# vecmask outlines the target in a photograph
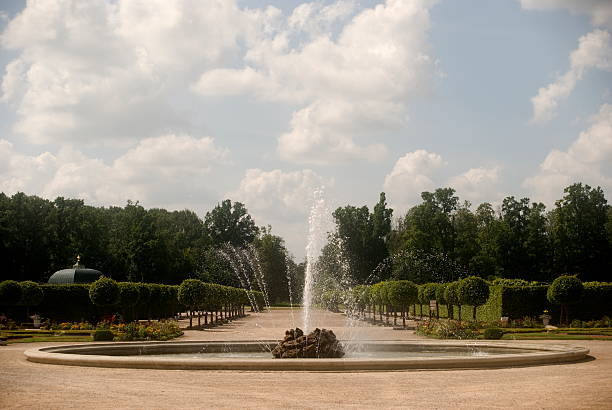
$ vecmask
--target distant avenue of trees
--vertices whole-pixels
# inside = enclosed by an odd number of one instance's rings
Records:
[[[387,279],[410,280],[416,283],[449,282],[471,275],[487,278],[512,278],[549,282],[561,275],[577,275],[582,281],[612,281],[612,209],[608,204],[601,189],[578,183],[566,188],[563,196],[551,210],[526,198],[506,197],[498,208],[485,202],[474,208],[467,202],[461,202],[452,188],[440,188],[432,192],[422,192],[422,202],[393,220],[393,210],[387,206],[385,194],[381,192],[378,203],[371,209],[347,205],[333,211],[336,227],[317,264],[322,274],[317,287],[330,289],[330,283],[342,283],[346,285],[368,284]],[[288,279],[292,282],[294,302],[300,299],[305,263],[296,264],[287,250],[283,239],[271,233],[271,228],[258,228],[243,204],[226,199],[208,212],[203,220],[190,210],[144,209],[139,203],[130,201],[123,207],[96,207],[85,205],[82,200],[58,198],[53,201],[20,193],[8,196],[0,192],[0,281],[7,280],[46,282],[54,271],[71,266],[80,254],[85,264],[116,280],[177,284],[190,277],[239,288],[241,284],[222,251],[225,244],[256,250],[271,302],[289,300]]]
[[[371,214],[368,209],[349,206],[337,209],[334,214],[338,230],[323,253],[321,262],[334,280],[349,277],[354,278],[354,284],[366,284],[385,279],[410,280],[416,283],[439,282],[450,282],[469,275],[475,275],[485,278],[517,278],[532,281],[550,282],[560,275],[577,275],[582,281],[612,281],[612,208],[608,204],[601,189],[577,183],[565,188],[563,198],[555,202],[555,208],[548,212],[542,203],[531,202],[528,198],[505,197],[498,210],[489,203],[482,203],[473,210],[469,202],[461,202],[452,188],[440,188],[432,192],[422,192],[422,202],[395,220],[394,227],[390,226],[391,212],[386,207],[384,193]],[[333,246],[341,252],[331,252]],[[374,276],[368,278],[368,272]]]
[[[254,246],[258,251],[264,275],[270,284],[271,300],[288,300],[287,274],[300,275],[300,269],[288,255],[283,239],[274,235],[267,228],[258,228],[242,203],[225,200],[208,212],[203,220],[190,210],[170,211],[162,209],[144,209],[140,204],[129,201],[125,207],[96,207],[85,205],[82,200],[59,198],[53,201],[20,193],[9,197],[0,192],[0,281],[7,280],[46,282],[54,271],[72,266],[77,255],[81,255],[86,266],[100,270],[107,276],[119,281],[177,284],[188,278],[196,278],[225,285],[239,287],[240,282],[228,263],[217,251],[225,242],[237,247]]]

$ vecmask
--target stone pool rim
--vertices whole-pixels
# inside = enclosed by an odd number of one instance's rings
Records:
[[[517,367],[574,362],[586,359],[590,350],[584,347],[553,344],[519,343],[495,341],[451,340],[387,341],[371,340],[358,342],[352,341],[342,343],[361,343],[396,349],[401,347],[430,349],[450,347],[455,348],[489,348],[514,349],[521,351],[530,350],[535,352],[476,356],[417,357],[397,358],[371,358],[312,359],[236,358],[186,358],[164,357],[148,354],[137,356],[112,356],[107,353],[112,350],[125,349],[181,350],[221,344],[236,347],[255,347],[264,344],[273,345],[279,341],[273,340],[254,341],[122,342],[51,346],[27,350],[24,353],[28,361],[37,363],[89,367],[147,369],[186,370],[281,371],[369,371],[446,369],[467,369]],[[88,354],[78,354],[79,350]]]

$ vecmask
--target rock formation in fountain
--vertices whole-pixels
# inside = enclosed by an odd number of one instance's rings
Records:
[[[338,358],[343,357],[345,353],[342,345],[337,339],[332,330],[321,329],[317,329],[305,336],[300,328],[286,330],[283,342],[282,340],[272,351],[274,358]]]

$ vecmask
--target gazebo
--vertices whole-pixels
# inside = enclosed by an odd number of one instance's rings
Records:
[[[51,284],[82,284],[94,282],[102,276],[102,273],[98,270],[86,268],[80,262],[80,256],[77,256],[77,260],[73,267],[57,271],[51,275],[48,281]]]

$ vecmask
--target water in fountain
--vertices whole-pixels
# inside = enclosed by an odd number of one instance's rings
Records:
[[[309,219],[309,227],[308,238],[306,249],[306,262],[305,279],[303,295],[303,320],[302,329],[307,333],[311,327],[311,313],[313,302],[313,293],[316,276],[316,263],[327,240],[327,234],[329,230],[333,225],[331,218],[331,214],[325,200],[324,189],[320,188],[314,192],[312,204]]]
[[[229,243],[225,243],[223,248],[218,250],[219,255],[228,262],[243,289],[248,289],[247,295],[254,311],[258,312],[258,305],[252,292],[253,288],[251,285],[250,275],[245,268],[243,261],[237,249]]]

